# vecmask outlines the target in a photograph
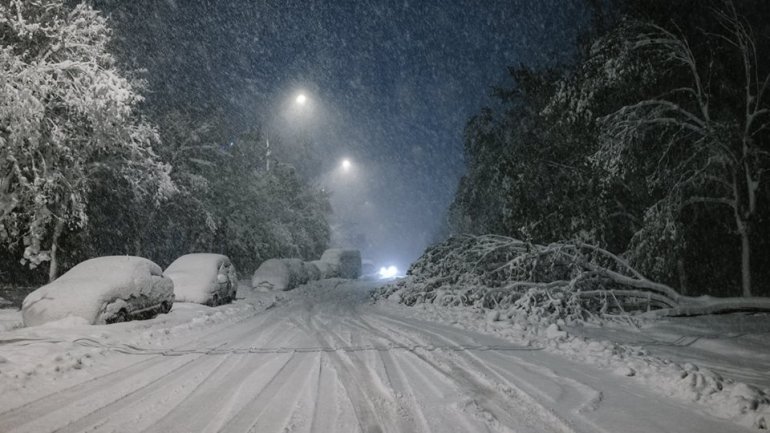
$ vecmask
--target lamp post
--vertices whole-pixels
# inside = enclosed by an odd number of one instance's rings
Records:
[[[270,157],[271,153],[270,149],[269,138],[267,130],[265,131],[266,147],[266,158],[265,156],[266,162],[266,171],[268,171],[269,173],[270,167]]]

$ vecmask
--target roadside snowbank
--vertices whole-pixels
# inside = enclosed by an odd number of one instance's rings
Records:
[[[8,308],[4,309],[0,309],[0,332],[9,331],[15,329],[21,328],[24,326],[23,323],[20,310],[13,308]]]
[[[416,304],[412,307],[401,305],[398,293],[392,293],[390,301],[380,301],[381,305],[400,310],[398,314],[409,314],[416,318],[447,323],[462,328],[491,334],[525,346],[540,347],[551,352],[560,354],[570,359],[597,366],[612,373],[642,383],[654,391],[682,401],[695,403],[711,414],[747,427],[759,429],[770,429],[770,388],[763,384],[759,385],[735,380],[696,362],[687,362],[684,350],[678,362],[653,354],[642,344],[636,345],[622,344],[605,339],[592,338],[591,328],[572,328],[563,321],[552,322],[519,315],[510,317],[503,312],[472,307],[443,306],[427,303]],[[764,352],[754,354],[770,363],[770,355],[765,346]],[[729,371],[731,366],[719,363],[724,371]],[[765,342],[770,344],[770,334],[764,333]],[[575,335],[574,329],[581,329],[582,335]],[[770,317],[763,317],[756,320],[770,320]]]

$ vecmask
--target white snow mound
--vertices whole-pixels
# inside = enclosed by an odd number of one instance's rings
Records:
[[[47,322],[57,321],[72,316],[83,318],[90,324],[103,324],[112,317],[121,309],[125,309],[129,315],[134,314],[146,309],[158,307],[162,302],[174,303],[173,281],[163,276],[161,267],[148,259],[130,256],[109,256],[87,260],[77,265],[56,280],[30,293],[24,300],[22,306],[22,315],[25,326],[37,326]]]

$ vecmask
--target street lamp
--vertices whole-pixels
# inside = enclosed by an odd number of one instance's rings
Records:
[[[352,166],[352,164],[350,160],[348,159],[344,159],[341,164],[342,167],[344,171],[349,171]]]

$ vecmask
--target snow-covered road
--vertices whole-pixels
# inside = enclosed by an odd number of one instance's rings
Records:
[[[0,433],[81,432],[437,432],[730,432],[747,430],[646,390],[624,377],[544,351],[512,344],[502,339],[400,314],[399,310],[371,304],[363,283],[338,281],[333,284],[323,282],[292,292],[286,301],[244,319],[199,330],[195,338],[174,347],[146,349],[88,338],[76,342],[79,346],[108,348],[116,367],[95,369],[92,378],[25,401],[22,395],[15,407],[0,407]]]

